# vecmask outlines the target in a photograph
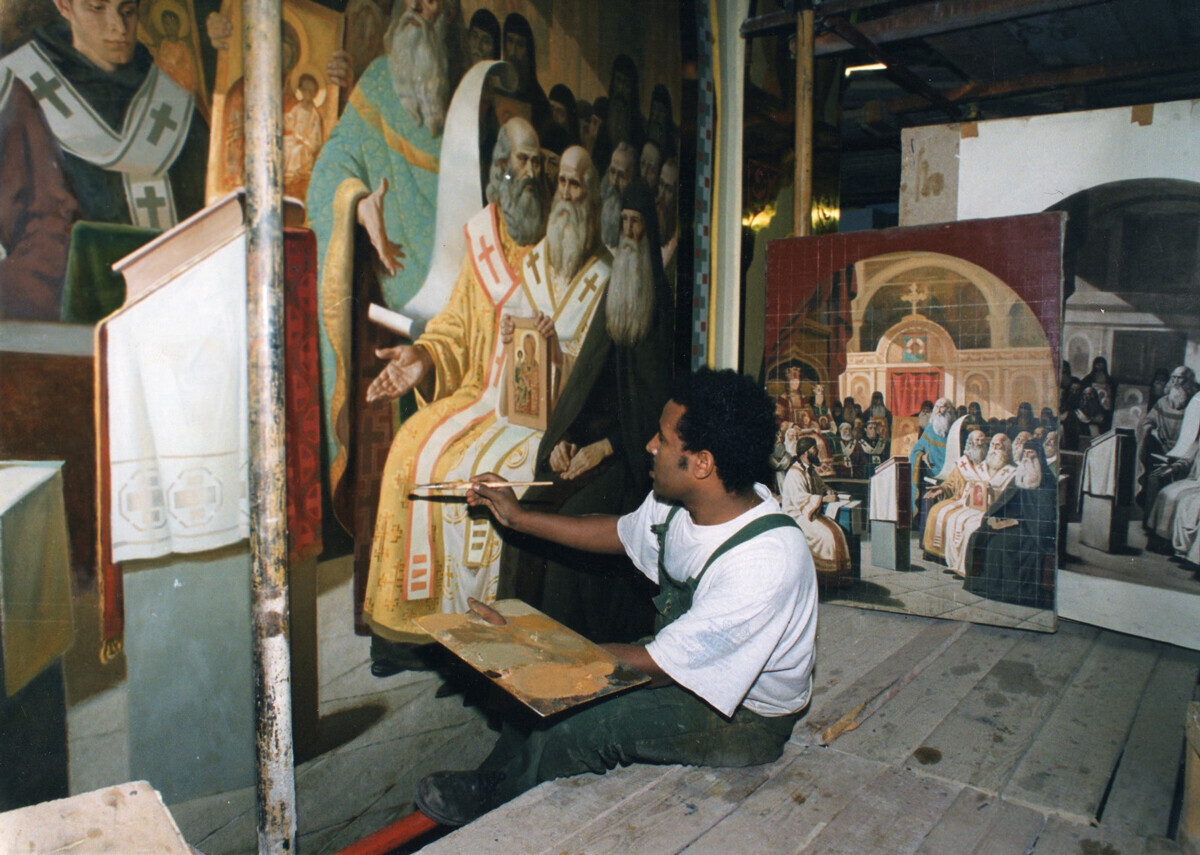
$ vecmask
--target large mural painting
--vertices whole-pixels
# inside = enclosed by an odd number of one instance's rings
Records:
[[[577,3],[564,0],[283,0],[283,173],[288,204],[289,374],[306,373],[312,388],[289,377],[295,405],[295,467],[321,476],[305,485],[304,550],[355,550],[359,629],[403,638],[414,616],[496,596],[499,585],[514,585],[544,607],[555,561],[503,544],[490,525],[467,515],[462,502],[410,501],[411,487],[489,470],[562,482],[539,500],[565,508],[623,510],[647,489],[641,455],[662,404],[671,363],[680,184],[695,173],[681,156],[680,3],[670,0]],[[241,189],[245,115],[240,7],[234,0],[16,0],[0,9],[0,352],[1,459],[63,460],[75,586],[103,589],[100,622],[105,657],[120,659],[120,550],[100,513],[135,529],[229,518],[216,504],[244,502],[244,485],[191,473],[183,492],[138,467],[136,488],[115,482],[108,437],[95,421],[112,384],[96,381],[93,329],[127,304],[126,282],[111,266],[176,226]],[[623,605],[618,597],[596,633],[626,634]]]
[[[877,232],[781,240],[769,243],[766,383],[777,402],[778,440],[772,460],[774,483],[784,509],[797,519],[812,548],[824,601],[1039,630],[1054,629],[1054,570],[1058,561],[1061,468],[1056,413],[1062,218],[1056,214]]]

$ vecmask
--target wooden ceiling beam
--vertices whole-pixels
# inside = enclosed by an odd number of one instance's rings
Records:
[[[838,17],[825,18],[825,24],[831,30],[856,48],[866,53],[876,61],[884,64],[893,80],[901,86],[944,112],[953,121],[960,119],[960,111],[943,94],[934,89],[863,34],[860,30],[843,19]]]
[[[790,34],[795,32],[797,16],[795,12],[784,10],[780,10],[766,14],[745,19],[739,29],[740,35],[744,38],[760,37],[769,35]]]
[[[1120,63],[1106,63],[1035,74],[989,84],[970,84],[946,90],[941,93],[949,102],[980,101],[1031,93],[1061,87],[1069,87],[1200,70],[1200,52],[1189,51]],[[894,115],[929,108],[927,100],[919,96],[911,95],[888,100],[885,104],[886,112]]]
[[[857,27],[868,39],[877,44],[930,36],[1038,15],[1070,10],[1109,1],[1107,0],[937,0],[920,5],[905,7],[888,16],[863,22]],[[854,46],[837,34],[830,32],[819,36],[815,41],[814,54],[821,57],[850,50]]]

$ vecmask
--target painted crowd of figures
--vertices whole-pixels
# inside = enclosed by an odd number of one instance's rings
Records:
[[[788,370],[788,386],[776,399],[777,439],[771,462],[782,507],[798,520],[808,539],[819,574],[826,586],[850,583],[853,544],[834,513],[851,498],[849,493],[838,493],[870,480],[889,457],[907,457],[911,466],[913,531],[923,560],[962,577],[966,590],[992,600],[1039,607],[1049,604],[1043,580],[1043,567],[1056,556],[1060,425],[1052,410],[1044,408],[1040,419],[1034,417],[1031,403],[1021,402],[1014,417],[987,419],[978,401],[956,408],[948,398],[923,402],[919,412],[895,418],[878,391],[863,409],[851,397],[826,405],[823,384],[802,384],[798,368]],[[915,424],[900,442],[892,438],[892,428],[901,422]],[[858,490],[858,494],[879,500],[876,490]]]

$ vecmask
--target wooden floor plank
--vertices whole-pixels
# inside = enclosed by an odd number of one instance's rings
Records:
[[[958,703],[1024,635],[1021,631],[975,624],[940,657],[898,694],[855,730],[844,734],[837,740],[836,747],[873,760],[898,764],[916,749]]]
[[[584,774],[543,784],[523,794],[513,801],[423,848],[422,855],[458,855],[468,852],[479,855],[540,852],[571,833],[584,822],[600,819],[617,809],[625,800],[634,798],[663,779],[682,774],[684,766],[635,765],[603,775]]]
[[[1080,822],[1093,822],[1132,725],[1138,704],[1158,656],[1159,643],[1105,631],[1101,634],[1002,791],[1003,798],[1052,811]]]
[[[540,851],[545,855],[561,855],[575,853],[619,853],[657,855],[680,852],[734,810],[767,780],[774,768],[767,767],[723,768],[690,767],[682,769],[677,775],[667,776],[632,797],[625,799],[602,817],[578,826],[577,830]],[[586,813],[575,816],[575,823]]]
[[[917,855],[962,855],[969,852],[986,837],[996,817],[1000,812],[1001,801],[996,797],[970,787],[964,787],[937,823],[930,831],[917,850]]]
[[[1101,817],[1101,827],[1141,836],[1167,834],[1178,767],[1182,756],[1185,714],[1200,667],[1200,652],[1165,646],[1147,685]]]
[[[1038,839],[1047,821],[1046,817],[1042,812],[1001,800],[992,823],[986,835],[969,851],[971,855],[1022,855],[1030,850]]]
[[[993,793],[999,793],[1057,701],[1065,685],[1093,645],[1099,630],[1081,625],[1064,623],[1054,635],[1027,633],[956,706],[905,763],[911,768],[920,768],[948,780],[960,782]]]
[[[875,712],[883,698],[911,682],[920,672],[927,668],[959,637],[970,629],[970,625],[951,621],[933,621],[924,627],[911,639],[840,693],[836,703],[827,704],[820,716],[808,715],[807,724],[815,730],[834,730],[839,735],[854,721],[860,722]],[[827,737],[824,742],[828,743],[831,739]]]
[[[819,608],[816,654],[812,700],[805,720],[817,720],[825,716],[825,710],[839,706],[839,696],[861,677],[890,656],[932,623],[937,623],[936,619],[842,606],[822,604]]]
[[[1074,823],[1060,817],[1049,817],[1044,829],[1030,855],[1144,855],[1144,841],[1140,838],[1118,832],[1109,832],[1082,824]]]
[[[915,852],[957,796],[963,786],[912,772],[889,767],[882,772],[831,822],[806,846],[798,851],[804,855],[862,855],[866,853],[888,853],[892,855],[904,855]]]
[[[793,761],[776,773],[744,802],[685,850],[686,855],[726,855],[753,850],[758,855],[781,855],[796,852],[805,840],[836,817],[883,768],[882,764],[829,748],[811,746],[803,749]]]
[[[723,855],[727,853],[897,855],[1166,855],[1177,850],[1170,841],[1141,832],[1165,823],[1175,776],[1157,771],[1171,765],[1170,745],[1178,747],[1180,723],[1170,708],[1187,700],[1200,668],[1200,655],[1162,647],[1156,665],[1146,666],[1145,650],[1089,627],[1066,622],[1055,636],[976,626],[957,639],[872,717],[827,749],[811,744],[812,728],[799,726],[779,762],[753,770],[636,766],[601,776],[585,775],[546,784],[423,850],[431,854],[523,852],[549,854],[629,852]],[[823,605],[814,715],[827,715],[909,667],[917,648],[933,639],[932,620]],[[1061,778],[1077,788],[1089,774],[1070,764],[1089,759],[1100,767],[1122,716],[1132,723],[1098,829],[997,796],[1006,786],[1026,797],[1018,777],[1043,772],[1041,796],[1054,801]],[[1134,695],[1136,712],[1119,712]],[[1147,685],[1139,699],[1137,682],[1144,677]]]
[[[1179,855],[1181,850],[1179,844],[1174,840],[1157,835],[1151,835],[1145,839],[1144,846],[1143,855]]]

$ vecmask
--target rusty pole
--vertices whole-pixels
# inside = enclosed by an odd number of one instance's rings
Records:
[[[807,236],[811,234],[812,224],[813,101],[814,87],[814,15],[810,0],[802,0],[802,7],[797,15],[796,43],[795,132],[795,160],[793,212],[794,236]]]
[[[292,729],[287,559],[283,336],[284,332],[283,283],[281,48],[282,37],[281,0],[244,0],[245,115],[248,242],[247,249],[248,296],[247,301],[250,475],[249,479],[255,688],[258,852],[276,855],[295,852],[297,827]]]

